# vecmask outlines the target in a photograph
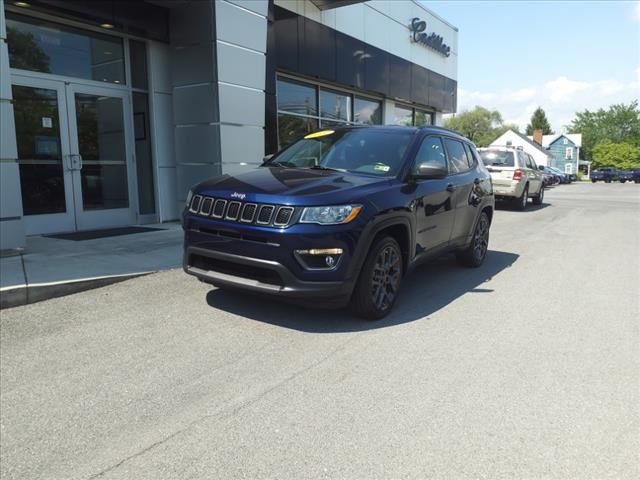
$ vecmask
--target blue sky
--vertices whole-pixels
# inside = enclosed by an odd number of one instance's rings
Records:
[[[499,110],[505,120],[518,124],[523,130],[533,110],[539,105],[544,108],[553,127],[557,129],[570,122],[575,111],[598,108],[621,102],[627,103],[640,97],[640,1],[467,1],[423,0],[424,5],[459,28],[458,111],[478,105]]]

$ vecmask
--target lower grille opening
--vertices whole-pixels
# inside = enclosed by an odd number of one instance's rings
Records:
[[[283,286],[284,282],[278,273],[270,269],[247,265],[212,258],[196,254],[190,254],[188,264],[191,266],[207,271],[212,271],[254,280],[267,284]]]

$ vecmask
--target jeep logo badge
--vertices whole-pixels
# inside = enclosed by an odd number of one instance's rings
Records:
[[[242,193],[235,192],[231,194],[231,198],[236,198],[242,200],[243,200],[246,198],[246,194]]]

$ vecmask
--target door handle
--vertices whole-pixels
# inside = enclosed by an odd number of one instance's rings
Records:
[[[452,184],[448,184],[446,188],[446,192],[447,191],[451,193],[454,192],[454,191],[456,187]]]

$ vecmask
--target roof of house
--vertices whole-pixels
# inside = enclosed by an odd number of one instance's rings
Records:
[[[581,147],[582,138],[582,134],[564,134],[563,133],[559,134],[543,135],[542,143],[543,147],[547,148],[559,138],[563,136],[567,137],[570,140],[578,147]],[[532,135],[527,137],[532,140],[533,139]]]
[[[526,142],[531,146],[543,153],[548,157],[551,158],[552,156],[548,151],[530,138],[520,133],[510,129],[506,133],[510,132],[516,135]]]

